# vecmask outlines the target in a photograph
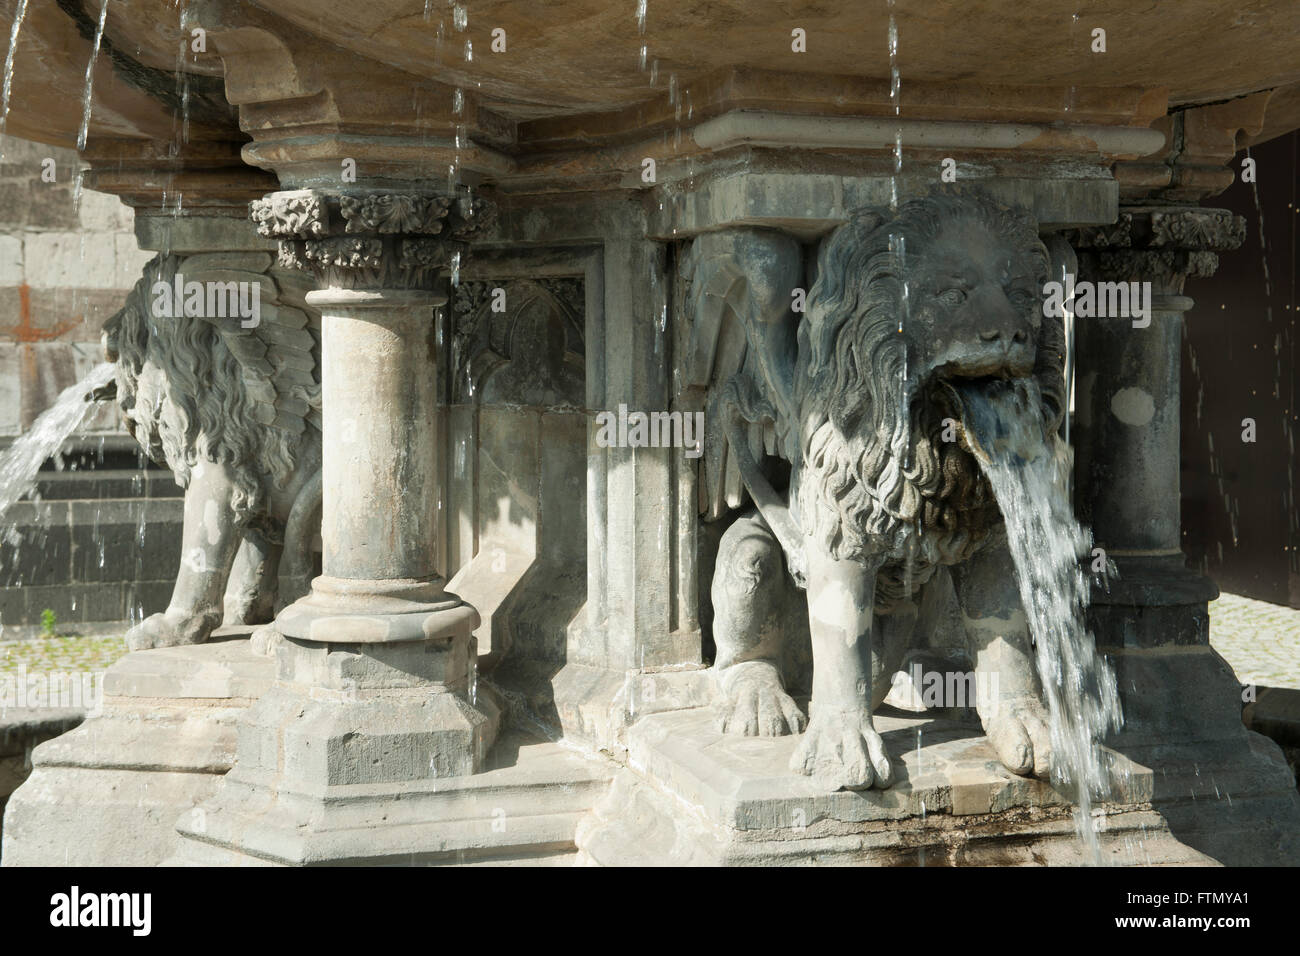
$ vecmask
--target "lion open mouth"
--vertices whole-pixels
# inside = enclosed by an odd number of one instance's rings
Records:
[[[1033,461],[1049,447],[1043,426],[1037,383],[1031,378],[1009,380],[1001,377],[939,379],[940,390],[960,425],[958,433],[962,446],[979,460],[988,463],[995,452],[1009,451],[1023,461]]]

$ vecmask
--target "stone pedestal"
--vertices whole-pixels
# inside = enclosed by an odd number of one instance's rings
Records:
[[[323,779],[323,770],[306,773],[296,766],[297,782],[245,762],[246,738],[241,737],[239,765],[223,780],[220,790],[194,813],[181,815],[177,828],[182,838],[167,865],[446,865],[487,863],[521,865],[566,865],[574,861],[574,831],[607,789],[615,767],[603,758],[586,756],[560,744],[512,731],[504,733],[477,774],[407,782],[399,787],[378,783],[349,786],[304,783],[306,776]],[[384,704],[381,719],[413,726],[409,715]],[[310,753],[311,744],[298,736],[287,742]]]
[[[629,765],[578,831],[580,862],[609,865],[1077,865],[1088,862],[1075,831],[1072,804],[1045,783],[1009,774],[989,746],[976,720],[955,715],[933,718],[878,714],[875,721],[894,760],[896,780],[890,790],[828,793],[787,769],[797,738],[746,738],[718,733],[707,709],[647,716],[629,731]],[[1173,835],[1151,803],[1156,783],[1151,769],[1117,755],[1114,770],[1115,800],[1096,811],[1103,861],[1109,865],[1211,864],[1215,861]],[[1205,799],[1214,793],[1207,780],[1190,784],[1189,794]],[[1249,840],[1259,850],[1267,837]]]
[[[281,260],[312,271],[321,287],[307,297],[322,313],[323,484],[322,571],[308,595],[279,613],[276,686],[249,712],[240,732],[237,767],[222,790],[204,806],[200,822],[181,821],[184,835],[248,857],[301,863],[383,856],[382,839],[356,844],[336,831],[354,832],[356,813],[374,825],[413,792],[480,771],[500,725],[500,707],[475,681],[477,611],[446,590],[436,568],[439,476],[435,421],[436,374],[433,308],[446,302],[446,269],[462,255],[475,207],[464,200],[404,193],[327,194],[305,190],[274,195],[252,205],[261,232],[281,240]]]

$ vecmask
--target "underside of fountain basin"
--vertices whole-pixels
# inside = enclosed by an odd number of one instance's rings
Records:
[[[284,186],[318,179],[329,150],[356,159],[362,175],[429,176],[453,164],[462,182],[633,185],[645,156],[672,163],[753,146],[879,151],[894,147],[894,130],[869,121],[903,118],[903,149],[1015,150],[1069,160],[1135,158],[1158,151],[1160,141],[1123,132],[1163,127],[1167,113],[1226,104],[1247,144],[1300,126],[1300,67],[1294,60],[1297,12],[1288,0],[1256,0],[1229,14],[1214,0],[1190,0],[1173,8],[1111,0],[1081,11],[1061,0],[1011,8],[1000,2],[835,3],[797,12],[778,2],[699,4],[666,0],[639,9],[593,1],[530,5],[411,0],[355,5],[302,0],[271,4],[145,0],[107,3],[101,35],[95,0],[28,3],[15,47],[7,131],[43,142],[74,145],[83,122],[81,91],[96,41],[102,52],[91,72],[88,143],[122,139],[137,145],[186,141],[190,169],[213,165],[212,144],[250,139],[244,158],[278,173]],[[123,169],[133,149],[125,142],[108,151],[100,165]],[[1149,186],[1153,171],[1132,169],[1120,182]],[[19,0],[5,0],[0,24],[11,25]],[[934,126],[941,121],[982,127],[982,134]],[[891,67],[902,77],[902,94],[891,98]],[[890,57],[890,23],[897,39]]]

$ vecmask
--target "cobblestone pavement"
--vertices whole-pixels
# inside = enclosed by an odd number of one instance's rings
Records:
[[[1210,604],[1210,630],[1211,644],[1231,665],[1242,683],[1300,689],[1300,610],[1226,593]]]
[[[72,637],[56,637],[9,641],[0,641],[0,675],[21,673],[25,669],[26,674],[79,673],[99,672],[106,669],[127,651],[125,639],[120,636],[76,636]]]

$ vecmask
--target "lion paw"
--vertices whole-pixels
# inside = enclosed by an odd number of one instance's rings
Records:
[[[997,713],[983,721],[986,736],[1003,765],[1014,774],[1046,778],[1050,768],[1051,751],[1048,718],[1045,706],[1036,698],[1028,697],[999,702]]]
[[[804,735],[796,749],[790,763],[791,770],[812,777],[819,786],[831,791],[842,789],[855,790],[873,787],[886,788],[893,782],[893,772],[881,738],[872,725],[870,713],[864,709],[848,711],[814,712]]]
[[[778,737],[802,732],[806,723],[804,715],[793,699],[785,692],[779,673],[771,663],[752,661],[735,665],[724,672],[720,681],[722,698],[715,706],[715,722],[720,732],[752,736]]]
[[[128,648],[132,651],[163,647],[197,644],[205,642],[219,623],[220,615],[215,613],[187,615],[169,611],[152,615],[128,631],[126,637]]]

